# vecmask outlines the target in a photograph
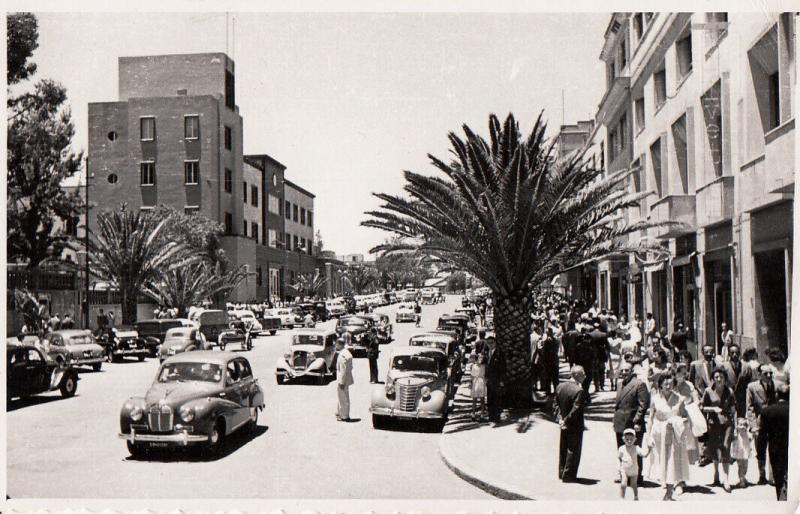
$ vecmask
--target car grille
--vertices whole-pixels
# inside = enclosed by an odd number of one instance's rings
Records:
[[[173,426],[173,415],[172,410],[167,406],[165,406],[160,408],[154,407],[150,409],[148,419],[150,430],[154,432],[167,432],[172,430]]]
[[[303,352],[296,352],[293,357],[293,366],[296,368],[305,368],[307,363],[307,354]]]
[[[408,412],[416,410],[417,394],[419,390],[419,386],[398,385],[398,398],[399,402],[398,408],[399,410]]]

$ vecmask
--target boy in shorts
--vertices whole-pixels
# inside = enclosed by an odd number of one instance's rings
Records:
[[[618,452],[619,471],[620,481],[620,492],[621,498],[625,499],[626,487],[631,486],[634,496],[634,501],[638,501],[638,465],[637,456],[646,457],[650,454],[651,446],[649,446],[645,449],[635,445],[636,434],[633,428],[628,428],[623,431],[623,437],[624,445],[619,447]]]

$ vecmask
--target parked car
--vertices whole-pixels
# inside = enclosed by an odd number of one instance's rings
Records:
[[[291,308],[279,308],[275,309],[273,315],[281,319],[281,326],[284,328],[293,328],[296,326],[303,326],[304,321],[303,316],[300,315]]]
[[[415,305],[412,303],[401,303],[396,312],[395,318],[395,322],[398,323],[409,321],[413,322],[416,321]]]
[[[199,328],[193,327],[177,327],[168,330],[163,343],[160,347],[159,358],[161,362],[172,356],[181,353],[200,350],[209,350],[213,347],[205,338]]]
[[[336,300],[330,300],[326,302],[326,308],[328,311],[330,317],[338,317],[346,314],[346,309],[345,305],[341,302]]]
[[[258,316],[259,323],[261,324],[261,331],[259,335],[263,335],[266,331],[271,335],[275,335],[282,325],[282,322],[280,317],[273,315],[271,310],[264,309]]]
[[[409,341],[409,346],[429,347],[441,349],[448,355],[448,365],[450,392],[453,396],[463,376],[464,364],[464,353],[457,339],[454,335],[442,333],[425,333],[412,336]]]
[[[237,310],[233,310],[229,312],[229,317],[233,317],[241,321],[246,325],[247,329],[257,333],[261,332],[263,329],[262,325],[253,312],[249,310],[245,309],[239,309]]]
[[[436,303],[436,291],[432,289],[426,289],[428,288],[422,290],[421,295],[421,304],[432,304]]]
[[[60,366],[41,349],[33,345],[27,344],[7,345],[7,405],[16,397],[24,398],[33,395],[48,392],[58,389],[65,398],[72,397],[76,392],[77,388],[78,376],[75,370],[68,366]]]
[[[388,418],[436,420],[439,428],[443,427],[448,411],[450,393],[449,388],[448,360],[445,352],[437,348],[409,346],[395,348],[390,358],[390,367],[384,385],[375,387],[372,392],[370,411],[372,415],[373,428],[382,428]]]
[[[316,320],[319,321],[324,322],[328,320],[330,316],[329,316],[326,304],[327,303],[320,301],[314,303],[314,310],[313,314]]]
[[[466,341],[467,334],[469,333],[472,324],[468,315],[464,314],[445,314],[439,317],[437,327],[440,329],[457,330],[459,334],[459,341],[463,343]]]
[[[294,379],[306,376],[314,377],[320,385],[324,384],[327,377],[336,377],[336,359],[335,342],[338,336],[334,330],[308,329],[302,329],[292,336],[291,351],[286,353],[282,357],[277,359],[275,372],[277,384],[281,384]]]
[[[204,336],[206,341],[212,344],[219,344],[219,338],[220,334],[228,329],[230,321],[227,311],[212,309],[197,312],[195,321],[198,322],[200,331]]]
[[[242,427],[254,428],[257,423],[259,411],[264,409],[264,394],[253,374],[250,364],[246,358],[229,352],[205,351],[194,351],[173,356],[167,359],[160,365],[154,381],[144,396],[129,398],[122,407],[120,414],[120,439],[126,440],[128,451],[134,456],[142,456],[150,447],[171,447],[201,444],[211,454],[217,453],[226,437]]]
[[[103,347],[98,344],[89,330],[74,329],[58,330],[46,334],[42,340],[43,350],[60,366],[91,366],[94,371],[100,371],[103,363],[106,359],[106,353]]]
[[[164,342],[164,338],[168,330],[172,328],[176,328],[189,325],[194,325],[194,323],[185,319],[152,319],[135,322],[134,326],[146,348],[150,356],[154,357],[158,355],[159,346]]]
[[[341,335],[347,332],[351,336],[349,342],[345,347],[352,352],[354,356],[358,353],[365,355],[369,340],[370,334],[369,332],[373,325],[372,320],[364,316],[355,315],[353,316],[346,316],[340,317],[337,323],[336,330],[337,335]]]
[[[98,342],[104,348],[107,360],[110,362],[118,362],[127,357],[136,357],[140,362],[143,361],[149,352],[140,336],[133,326],[123,326],[110,327]]]
[[[378,333],[379,344],[387,344],[392,341],[393,333],[393,328],[389,317],[387,314],[379,313],[370,313],[365,316],[373,320],[373,322],[377,329]]]
[[[248,328],[247,324],[243,321],[235,320],[229,324],[229,329],[221,333],[219,337],[219,348],[224,351],[229,344],[240,344],[242,350],[251,350],[253,337],[251,328]]]

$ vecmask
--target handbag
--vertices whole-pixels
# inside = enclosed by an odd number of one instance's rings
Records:
[[[692,432],[695,437],[699,437],[707,432],[708,428],[706,420],[697,403],[695,402],[685,406],[690,422]]]

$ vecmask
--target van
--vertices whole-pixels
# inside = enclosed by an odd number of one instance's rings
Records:
[[[202,311],[197,315],[196,320],[199,324],[200,331],[208,343],[219,345],[219,335],[229,329],[229,317],[227,311],[211,309]]]

